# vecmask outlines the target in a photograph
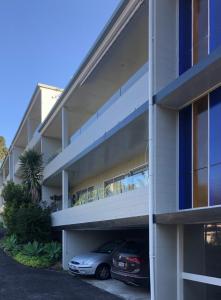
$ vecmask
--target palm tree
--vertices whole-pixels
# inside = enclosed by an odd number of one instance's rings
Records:
[[[19,157],[20,161],[21,173],[21,175],[23,182],[28,194],[31,198],[31,199],[34,203],[38,203],[40,201],[41,189],[41,182],[42,178],[43,166],[42,154],[40,154],[34,150],[27,150]]]

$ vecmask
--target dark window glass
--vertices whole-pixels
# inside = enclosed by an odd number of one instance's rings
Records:
[[[208,167],[208,96],[205,96],[198,101],[194,103],[193,107],[194,109],[194,126],[193,130],[194,138],[194,170],[197,170],[203,168]]]
[[[193,113],[194,111],[193,120],[193,173],[194,171],[193,178],[194,186],[193,193],[193,197],[194,207],[208,206],[208,96],[206,96],[193,104]]]
[[[210,93],[210,165],[215,165],[213,164],[221,163],[221,87]]]
[[[210,52],[211,52],[221,45],[221,20],[220,16],[221,8],[221,1],[219,0],[214,0],[210,1]]]
[[[192,208],[192,107],[191,105],[179,111],[179,208],[183,209]]]
[[[192,0],[180,0],[179,3],[179,74],[183,73],[192,66]]]
[[[217,164],[219,165],[214,165],[210,167],[210,205],[217,205],[221,204],[221,164]]]
[[[208,276],[221,278],[221,224],[208,224],[206,225],[202,224],[197,225],[185,225],[184,228],[184,272]]]
[[[184,300],[220,300],[221,298],[221,287],[217,286],[200,283],[199,282],[187,281],[185,279],[184,284]]]
[[[193,0],[193,64],[197,63],[208,55],[208,0]]]

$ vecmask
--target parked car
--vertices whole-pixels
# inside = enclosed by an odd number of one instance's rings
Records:
[[[112,257],[113,252],[121,245],[122,245],[123,241],[117,240],[113,241],[111,241],[104,244],[97,249],[93,251],[81,255],[75,256],[73,257],[69,263],[69,270],[72,274],[85,275],[95,275],[97,279],[104,280],[110,278],[110,272]]]
[[[111,271],[111,277],[118,280],[131,285],[138,286],[149,286],[149,270],[148,247],[148,243],[143,241],[129,240],[120,246],[113,254]]]

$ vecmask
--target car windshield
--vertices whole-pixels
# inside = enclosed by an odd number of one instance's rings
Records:
[[[119,241],[115,241],[113,242],[109,242],[104,244],[97,249],[92,252],[97,253],[102,253],[109,254],[113,252],[116,248],[117,247],[123,242]]]

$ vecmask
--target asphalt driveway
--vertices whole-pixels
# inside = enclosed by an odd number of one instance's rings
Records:
[[[64,272],[60,272],[48,270],[33,269],[19,264],[9,257],[0,249],[0,300],[24,300],[28,299],[35,300],[86,300],[120,300],[117,296],[112,295],[93,286],[77,278],[71,276]]]

